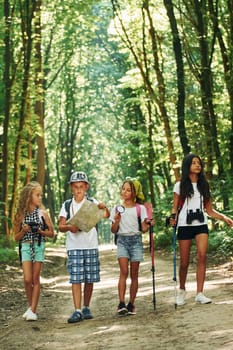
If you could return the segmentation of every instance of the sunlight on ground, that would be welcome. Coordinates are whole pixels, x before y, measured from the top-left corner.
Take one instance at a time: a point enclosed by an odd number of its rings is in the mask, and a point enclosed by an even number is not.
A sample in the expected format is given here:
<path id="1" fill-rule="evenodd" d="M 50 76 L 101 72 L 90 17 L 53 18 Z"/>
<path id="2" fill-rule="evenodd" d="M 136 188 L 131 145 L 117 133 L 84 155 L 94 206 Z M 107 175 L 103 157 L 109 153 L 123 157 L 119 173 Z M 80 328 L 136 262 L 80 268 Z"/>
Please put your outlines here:
<path id="1" fill-rule="evenodd" d="M 108 251 L 112 250 L 116 251 L 116 245 L 114 244 L 101 244 L 103 245 L 99 245 L 99 249 L 100 253 L 102 251 L 110 250 Z"/>
<path id="2" fill-rule="evenodd" d="M 226 304 L 233 305 L 233 299 L 231 300 L 227 300 L 219 302 L 215 302 L 215 304 Z"/>
<path id="3" fill-rule="evenodd" d="M 46 257 L 52 256 L 63 257 L 61 258 L 66 258 L 67 254 L 66 252 L 66 248 L 64 247 L 46 247 Z"/>
<path id="4" fill-rule="evenodd" d="M 98 327 L 98 331 L 93 333 L 94 335 L 103 334 L 109 332 L 114 332 L 112 333 L 122 331 L 126 330 L 125 329 L 125 325 L 114 325 L 110 327 L 104 326 L 106 327 Z"/>
<path id="5" fill-rule="evenodd" d="M 151 276 L 148 277 L 148 273 L 152 268 L 152 263 L 150 255 L 147 251 L 144 255 L 144 261 L 140 264 L 139 281 L 139 286 L 138 296 L 145 297 L 152 294 L 152 290 L 153 286 L 152 282 L 153 276 L 151 271 Z M 154 267 L 155 265 L 155 287 L 156 293 L 168 292 L 174 290 L 173 271 L 173 266 L 172 259 L 167 261 L 170 266 L 170 277 L 163 273 L 164 274 L 159 273 L 160 269 L 159 262 L 161 259 L 155 256 Z M 64 275 L 50 278 L 41 277 L 41 282 L 47 290 L 60 293 L 66 293 L 68 288 L 70 289 L 70 285 L 68 275 Z M 116 270 L 115 276 L 110 278 L 105 276 L 109 274 L 107 269 L 101 271 L 101 282 L 95 284 L 95 290 L 110 289 L 117 290 L 118 279 L 119 275 L 119 269 L 117 261 L 114 267 Z M 211 275 L 217 271 L 213 268 L 207 269 L 207 279 L 205 283 L 205 290 L 213 290 L 219 288 L 220 284 L 224 285 L 228 284 L 232 284 L 232 278 L 228 277 L 224 278 L 225 273 L 225 269 L 222 269 L 218 279 L 213 281 Z M 193 297 L 196 292 L 196 280 L 195 264 L 190 266 L 190 270 L 188 274 L 187 287 L 187 296 Z M 49 256 L 55 256 L 63 258 L 67 257 L 65 247 L 54 248 L 49 246 L 46 250 L 46 255 L 47 259 L 46 261 L 50 263 Z M 109 251 L 110 254 L 116 255 L 116 244 L 104 244 L 99 246 L 100 258 L 101 260 L 101 252 Z M 227 301 L 217 302 L 216 304 L 226 304 L 233 305 L 233 300 L 229 300 Z M 127 284 L 127 289 L 131 280 L 128 277 Z M 178 281 L 177 283 L 177 289 L 179 288 Z M 177 281 L 178 279 L 178 270 L 177 272 Z M 177 271 L 178 269 L 178 262 L 177 264 Z"/>

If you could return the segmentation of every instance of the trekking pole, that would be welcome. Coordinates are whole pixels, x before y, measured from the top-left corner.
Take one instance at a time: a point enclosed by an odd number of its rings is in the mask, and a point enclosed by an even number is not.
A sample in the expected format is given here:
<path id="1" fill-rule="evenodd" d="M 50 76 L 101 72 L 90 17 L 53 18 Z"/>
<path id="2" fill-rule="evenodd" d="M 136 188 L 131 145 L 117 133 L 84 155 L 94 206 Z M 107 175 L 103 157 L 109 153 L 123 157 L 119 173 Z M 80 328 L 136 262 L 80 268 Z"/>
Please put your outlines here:
<path id="1" fill-rule="evenodd" d="M 149 224 L 149 233 L 150 245 L 151 263 L 152 280 L 153 292 L 153 300 L 154 312 L 156 309 L 156 304 L 155 285 L 155 273 L 154 254 L 154 237 L 153 226 L 151 223 L 152 219 L 152 207 L 151 203 L 144 203 L 145 208 L 146 207 Z"/>
<path id="2" fill-rule="evenodd" d="M 173 234 L 172 238 L 173 244 L 173 273 L 174 289 L 174 302 L 175 310 L 177 307 L 176 299 L 177 295 L 177 284 L 176 267 L 176 225 L 174 225 L 173 228 Z"/>
<path id="3" fill-rule="evenodd" d="M 151 269 L 152 273 L 152 277 L 153 293 L 153 300 L 154 312 L 156 309 L 156 304 L 155 287 L 155 274 L 154 257 L 154 239 L 153 230 L 153 226 L 150 222 L 150 241 L 151 245 L 150 247 L 151 255 L 152 265 Z"/>

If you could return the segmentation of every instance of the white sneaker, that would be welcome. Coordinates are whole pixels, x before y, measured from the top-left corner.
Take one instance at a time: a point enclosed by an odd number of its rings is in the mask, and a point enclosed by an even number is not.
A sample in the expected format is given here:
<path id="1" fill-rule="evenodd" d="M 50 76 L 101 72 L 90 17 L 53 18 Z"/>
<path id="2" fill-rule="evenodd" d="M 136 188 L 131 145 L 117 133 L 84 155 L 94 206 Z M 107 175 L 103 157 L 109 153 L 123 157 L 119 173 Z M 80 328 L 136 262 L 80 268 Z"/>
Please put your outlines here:
<path id="1" fill-rule="evenodd" d="M 201 292 L 197 294 L 195 298 L 195 302 L 198 303 L 203 304 L 207 304 L 212 303 L 212 300 L 211 299 L 206 297 L 203 293 L 201 293 Z"/>
<path id="2" fill-rule="evenodd" d="M 179 290 L 177 294 L 176 300 L 176 304 L 180 306 L 185 304 L 185 300 L 183 299 L 185 299 L 186 291 L 183 289 L 179 289 Z"/>
<path id="3" fill-rule="evenodd" d="M 22 315 L 23 319 L 26 319 L 28 313 L 31 309 L 31 307 L 29 307 L 23 315 L 23 317 Z"/>
<path id="4" fill-rule="evenodd" d="M 26 321 L 37 321 L 38 319 L 38 317 L 36 313 L 32 312 L 32 310 L 30 309 L 27 314 L 26 317 Z"/>

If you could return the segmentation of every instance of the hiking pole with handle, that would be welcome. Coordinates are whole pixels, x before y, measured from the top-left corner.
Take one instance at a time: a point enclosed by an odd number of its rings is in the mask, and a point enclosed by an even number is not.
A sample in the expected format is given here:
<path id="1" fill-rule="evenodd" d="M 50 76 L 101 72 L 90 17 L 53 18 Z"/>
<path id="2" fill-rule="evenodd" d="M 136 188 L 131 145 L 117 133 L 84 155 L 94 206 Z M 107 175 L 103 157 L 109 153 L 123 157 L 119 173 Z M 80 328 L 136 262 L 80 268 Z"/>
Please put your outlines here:
<path id="1" fill-rule="evenodd" d="M 152 213 L 152 207 L 151 203 L 144 203 L 145 208 L 146 206 L 148 220 L 149 226 L 149 232 L 150 244 L 151 262 L 152 262 L 151 267 L 152 277 L 153 295 L 153 300 L 154 312 L 156 309 L 156 304 L 155 285 L 155 273 L 154 254 L 154 238 L 152 220 L 153 220 Z"/>
<path id="2" fill-rule="evenodd" d="M 174 225 L 173 228 L 173 234 L 172 238 L 173 244 L 173 273 L 174 289 L 174 301 L 175 309 L 177 308 L 177 304 L 176 300 L 177 296 L 177 284 L 176 267 L 176 225 Z"/>

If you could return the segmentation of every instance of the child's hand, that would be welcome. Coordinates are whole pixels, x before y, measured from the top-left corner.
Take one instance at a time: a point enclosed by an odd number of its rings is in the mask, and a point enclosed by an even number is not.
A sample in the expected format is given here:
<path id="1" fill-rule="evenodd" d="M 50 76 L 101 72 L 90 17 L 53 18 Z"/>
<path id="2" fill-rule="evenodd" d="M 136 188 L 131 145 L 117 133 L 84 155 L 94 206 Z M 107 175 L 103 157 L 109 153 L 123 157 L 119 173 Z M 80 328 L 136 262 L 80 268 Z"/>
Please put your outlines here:
<path id="1" fill-rule="evenodd" d="M 80 231 L 78 227 L 70 225 L 67 227 L 69 227 L 68 230 L 73 233 L 78 233 L 76 232 Z"/>
<path id="2" fill-rule="evenodd" d="M 29 231 L 31 231 L 31 229 L 29 225 L 25 223 L 22 225 L 22 229 L 23 233 L 25 233 Z"/>
<path id="3" fill-rule="evenodd" d="M 118 224 L 119 224 L 119 223 L 121 220 L 121 214 L 117 212 L 114 217 L 114 222 Z"/>
<path id="4" fill-rule="evenodd" d="M 174 227 L 175 225 L 176 227 L 176 221 L 177 217 L 176 219 L 176 214 L 172 213 L 174 214 L 171 214 L 169 218 L 169 222 L 170 226 Z"/>
<path id="5" fill-rule="evenodd" d="M 147 219 L 147 218 L 143 221 L 148 225 L 154 226 L 155 225 L 155 221 L 152 219 Z"/>
<path id="6" fill-rule="evenodd" d="M 223 220 L 228 226 L 232 227 L 233 225 L 233 220 L 230 218 L 226 216 L 224 216 Z"/>
<path id="7" fill-rule="evenodd" d="M 98 208 L 101 209 L 106 209 L 106 205 L 104 203 L 100 202 L 98 204 Z"/>

